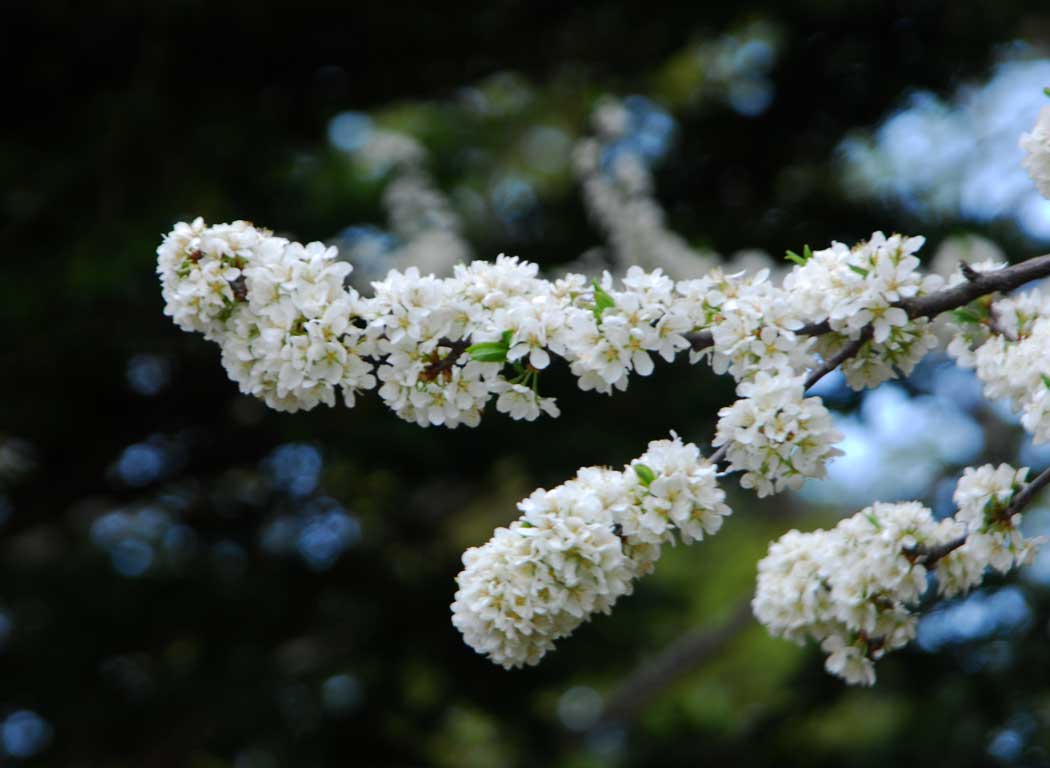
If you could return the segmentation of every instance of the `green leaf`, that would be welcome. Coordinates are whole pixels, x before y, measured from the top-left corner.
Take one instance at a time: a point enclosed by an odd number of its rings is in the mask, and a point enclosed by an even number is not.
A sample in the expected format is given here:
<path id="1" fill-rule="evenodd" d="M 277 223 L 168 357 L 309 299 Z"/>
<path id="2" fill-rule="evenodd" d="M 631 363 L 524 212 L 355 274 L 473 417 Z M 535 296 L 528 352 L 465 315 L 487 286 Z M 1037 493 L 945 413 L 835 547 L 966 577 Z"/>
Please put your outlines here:
<path id="1" fill-rule="evenodd" d="M 655 480 L 655 474 L 651 468 L 644 464 L 636 463 L 633 466 L 635 472 L 642 484 L 647 487 Z"/>
<path id="2" fill-rule="evenodd" d="M 865 514 L 866 519 L 877 529 L 881 529 L 882 527 L 874 513 L 869 512 Z"/>
<path id="3" fill-rule="evenodd" d="M 955 320 L 961 323 L 968 324 L 980 324 L 982 321 L 980 315 L 972 309 L 968 308 L 958 308 L 951 311 L 951 313 Z"/>
<path id="4" fill-rule="evenodd" d="M 594 304 L 593 311 L 596 318 L 600 321 L 604 311 L 615 306 L 615 302 L 609 294 L 603 290 L 596 279 L 592 281 L 594 293 Z"/>
<path id="5" fill-rule="evenodd" d="M 809 244 L 804 245 L 802 255 L 800 255 L 790 249 L 786 251 L 785 258 L 790 261 L 798 265 L 803 266 L 812 256 L 812 251 Z"/>
<path id="6" fill-rule="evenodd" d="M 473 360 L 481 362 L 505 362 L 508 350 L 508 345 L 502 342 L 484 342 L 472 345 L 466 350 Z"/>
<path id="7" fill-rule="evenodd" d="M 1050 388 L 1050 377 L 1045 374 L 1041 374 L 1041 377 L 1044 384 L 1049 390 Z"/>
<path id="8" fill-rule="evenodd" d="M 509 348 L 513 334 L 513 332 L 508 330 L 509 331 L 505 331 L 501 334 L 501 338 L 504 345 L 509 349 Z"/>
<path id="9" fill-rule="evenodd" d="M 865 278 L 869 275 L 869 271 L 861 267 L 854 265 L 848 265 L 849 269 Z"/>
<path id="10" fill-rule="evenodd" d="M 1050 97 L 1050 87 L 1047 87 L 1043 89 L 1044 94 L 1048 97 Z"/>

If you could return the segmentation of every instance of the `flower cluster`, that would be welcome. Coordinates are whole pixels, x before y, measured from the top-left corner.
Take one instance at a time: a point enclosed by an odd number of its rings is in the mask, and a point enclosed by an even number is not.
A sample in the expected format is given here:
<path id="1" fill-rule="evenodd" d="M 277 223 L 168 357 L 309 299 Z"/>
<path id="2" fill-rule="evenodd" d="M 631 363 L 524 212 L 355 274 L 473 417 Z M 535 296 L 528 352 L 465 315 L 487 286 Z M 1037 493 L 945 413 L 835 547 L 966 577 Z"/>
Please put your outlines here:
<path id="1" fill-rule="evenodd" d="M 1014 496 L 1023 486 L 1029 470 L 1025 468 L 1016 469 L 1005 463 L 998 466 L 987 465 L 977 468 L 968 467 L 958 482 L 953 498 L 957 508 L 956 519 L 965 525 L 967 536 L 965 544 L 945 557 L 938 568 L 939 586 L 942 593 L 949 596 L 964 593 L 980 583 L 986 567 L 1004 573 L 1029 561 L 1034 554 L 1036 541 L 1026 540 L 1020 531 L 1021 514 L 1010 510 Z"/>
<path id="2" fill-rule="evenodd" d="M 749 379 L 760 371 L 793 373 L 803 371 L 813 366 L 814 360 L 810 352 L 813 339 L 796 334 L 805 323 L 795 304 L 777 287 L 769 281 L 769 270 L 763 269 L 752 275 L 741 273 L 727 275 L 720 270 L 713 270 L 709 275 L 682 284 L 682 289 L 693 301 L 695 306 L 703 308 L 703 321 L 710 325 L 713 341 L 711 352 L 712 368 L 719 373 L 729 372 L 738 381 Z"/>
<path id="3" fill-rule="evenodd" d="M 808 477 L 820 478 L 826 475 L 826 462 L 842 452 L 832 446 L 843 437 L 834 428 L 830 414 L 817 397 L 805 398 L 802 376 L 772 375 L 762 371 L 751 381 L 742 382 L 736 390 L 742 399 L 720 410 L 714 446 L 726 446 L 731 471 L 742 470 L 741 485 L 746 488 L 754 488 L 760 497 L 789 488 L 797 490 Z"/>
<path id="4" fill-rule="evenodd" d="M 292 411 L 335 402 L 337 386 L 350 406 L 359 392 L 379 385 L 379 396 L 402 418 L 423 425 L 476 425 L 486 404 L 495 398 L 496 409 L 520 420 L 558 414 L 555 402 L 538 394 L 538 378 L 556 354 L 566 361 L 582 389 L 606 393 L 626 389 L 630 374 L 649 375 L 656 356 L 668 361 L 690 346 L 690 333 L 709 331 L 714 344 L 690 359 L 709 358 L 715 370 L 747 382 L 760 372 L 793 379 L 815 365 L 813 338 L 802 333 L 803 324 L 827 320 L 835 331 L 820 339 L 821 350 L 855 337 L 870 323 L 874 334 L 846 375 L 870 383 L 899 369 L 907 372 L 933 339 L 925 320 L 911 320 L 893 302 L 928 291 L 934 278 L 919 278 L 913 253 L 922 239 L 876 236 L 851 250 L 837 244 L 791 270 L 782 289 L 770 282 L 768 272 L 727 274 L 717 269 L 702 278 L 675 283 L 658 269 L 648 272 L 632 266 L 619 282 L 607 273 L 593 282 L 576 273 L 552 281 L 541 278 L 535 265 L 509 257 L 457 266 L 449 278 L 423 274 L 417 269 L 391 270 L 366 298 L 344 284 L 353 268 L 320 242 L 301 246 L 243 221 L 209 227 L 200 220 L 177 225 L 157 251 L 167 313 L 185 330 L 199 331 L 222 346 L 224 366 L 245 393 L 262 397 L 273 408 Z"/>
<path id="5" fill-rule="evenodd" d="M 888 651 L 904 646 L 914 635 L 917 617 L 912 609 L 926 589 L 926 568 L 907 554 L 919 547 L 929 548 L 949 542 L 961 528 L 955 521 L 935 522 L 929 510 L 916 502 L 877 503 L 840 522 L 834 529 L 802 533 L 792 530 L 771 545 L 767 556 L 759 563 L 757 589 L 752 605 L 756 617 L 772 634 L 802 643 L 806 638 L 816 640 L 827 654 L 826 670 L 850 682 L 871 685 L 875 682 L 874 661 Z"/>
<path id="6" fill-rule="evenodd" d="M 944 280 L 936 275 L 924 275 L 918 271 L 919 259 L 914 255 L 924 242 L 922 237 L 886 236 L 877 231 L 870 239 L 851 248 L 837 242 L 827 249 L 813 252 L 798 269 L 792 271 L 784 278 L 784 291 L 807 322 L 819 322 L 826 319 L 833 332 L 820 337 L 816 349 L 826 359 L 870 328 L 871 337 L 842 368 L 848 384 L 855 389 L 874 386 L 894 376 L 897 370 L 906 375 L 937 342 L 926 318 L 911 319 L 905 310 L 895 305 L 902 300 L 925 295 L 941 286 Z"/>
<path id="7" fill-rule="evenodd" d="M 1050 105 L 1041 110 L 1032 132 L 1023 134 L 1020 139 L 1020 146 L 1025 152 L 1023 165 L 1036 185 L 1041 194 L 1045 197 L 1050 198 Z"/>
<path id="8" fill-rule="evenodd" d="M 768 554 L 760 563 L 756 594 L 752 604 L 755 615 L 774 635 L 800 642 L 813 638 L 827 654 L 826 669 L 852 683 L 871 685 L 875 680 L 874 662 L 890 651 L 901 647 L 914 637 L 918 616 L 917 607 L 927 588 L 927 573 L 936 573 L 940 593 L 950 596 L 964 593 L 980 583 L 988 566 L 1003 573 L 1030 559 L 1037 541 L 1025 540 L 1019 530 L 1020 514 L 1011 512 L 1010 503 L 1029 471 L 1004 465 L 968 468 L 958 483 L 954 498 L 959 510 L 954 518 L 935 521 L 930 510 L 915 502 L 877 503 L 840 522 L 834 529 L 803 533 L 793 529 L 771 545 Z"/>
<path id="9" fill-rule="evenodd" d="M 701 457 L 698 448 L 675 437 L 650 443 L 647 452 L 621 471 L 596 467 L 582 469 L 574 479 L 550 490 L 539 489 L 517 505 L 523 515 L 507 527 L 499 528 L 484 546 L 469 549 L 463 556 L 464 569 L 457 577 L 458 590 L 452 607 L 453 621 L 471 647 L 507 668 L 536 663 L 558 639 L 568 635 L 597 612 L 607 612 L 618 598 L 631 592 L 634 579 L 648 572 L 659 556 L 661 545 L 679 539 L 689 544 L 717 531 L 730 511 L 715 480 L 716 468 Z"/>
<path id="10" fill-rule="evenodd" d="M 1045 353 L 1050 347 L 1050 306 L 1045 295 L 1038 291 L 1031 291 L 992 302 L 980 301 L 955 313 L 959 331 L 947 347 L 959 366 L 975 369 L 986 396 L 991 399 L 1009 399 L 1015 411 L 1020 411 L 1022 424 L 1037 444 L 1050 440 L 1050 357 Z"/>

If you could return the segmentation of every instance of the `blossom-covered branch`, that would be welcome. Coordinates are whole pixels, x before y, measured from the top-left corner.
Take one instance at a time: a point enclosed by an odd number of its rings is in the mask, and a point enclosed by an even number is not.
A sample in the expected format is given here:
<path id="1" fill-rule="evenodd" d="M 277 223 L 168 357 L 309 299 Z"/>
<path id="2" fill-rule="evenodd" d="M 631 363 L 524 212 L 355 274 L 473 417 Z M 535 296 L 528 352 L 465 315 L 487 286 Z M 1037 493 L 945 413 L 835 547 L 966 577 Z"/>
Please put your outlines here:
<path id="1" fill-rule="evenodd" d="M 919 502 L 877 503 L 840 522 L 834 529 L 802 533 L 793 529 L 771 545 L 768 555 L 760 563 L 757 589 L 753 604 L 754 613 L 772 634 L 800 642 L 815 639 L 827 654 L 826 669 L 850 682 L 871 685 L 875 680 L 874 663 L 888 652 L 903 646 L 914 637 L 919 616 L 918 605 L 927 590 L 927 573 L 936 574 L 939 594 L 949 597 L 965 593 L 980 584 L 989 569 L 1004 573 L 1031 560 L 1039 541 L 1025 539 L 1020 530 L 1021 512 L 1050 479 L 1049 469 L 1025 486 L 1028 469 L 1001 465 L 966 469 L 953 496 L 958 509 L 954 517 L 938 521 Z"/>
<path id="2" fill-rule="evenodd" d="M 963 366 L 975 368 L 989 398 L 1009 397 L 1037 443 L 1050 438 L 1050 301 L 1038 291 L 1003 296 L 1024 284 L 1050 275 L 1050 254 L 1009 267 L 998 263 L 964 264 L 950 277 L 922 273 L 917 253 L 924 238 L 877 234 L 860 243 L 787 254 L 795 266 L 774 283 L 768 269 L 728 274 L 719 267 L 696 279 L 674 282 L 660 271 L 630 267 L 621 281 L 570 274 L 552 282 L 539 276 L 537 266 L 509 257 L 457 266 L 451 278 L 422 275 L 415 267 L 389 273 L 367 298 L 345 284 L 352 267 L 319 242 L 301 246 L 243 221 L 208 227 L 201 219 L 177 225 L 157 251 L 166 312 L 185 330 L 200 332 L 222 347 L 223 365 L 243 391 L 289 412 L 334 403 L 337 386 L 349 407 L 360 392 L 372 389 L 402 418 L 424 425 L 476 426 L 488 401 L 517 420 L 559 415 L 555 401 L 539 394 L 539 378 L 557 356 L 565 360 L 582 389 L 606 393 L 626 389 L 631 372 L 645 377 L 654 371 L 653 354 L 671 362 L 681 351 L 736 379 L 739 399 L 720 410 L 710 458 L 677 437 L 656 442 L 621 471 L 592 466 L 553 490 L 538 490 L 518 505 L 521 517 L 464 556 L 452 616 L 469 645 L 507 668 L 536 663 L 558 640 L 632 590 L 635 579 L 651 570 L 665 543 L 697 541 L 716 532 L 730 511 L 718 482 L 720 461 L 760 496 L 801 487 L 807 478 L 822 478 L 841 438 L 820 398 L 805 392 L 834 369 L 856 390 L 907 374 L 939 342 L 931 321 L 950 309 L 956 329 L 947 351 Z M 912 638 L 928 572 L 936 574 L 942 595 L 960 594 L 979 584 L 988 568 L 1004 572 L 1029 559 L 1036 546 L 1019 532 L 1020 511 L 1050 479 L 1048 472 L 1024 486 L 1028 471 L 1004 465 L 967 468 L 956 489 L 957 516 L 939 522 L 919 502 L 876 503 L 828 531 L 790 532 L 773 544 L 761 564 L 753 612 L 772 632 L 795 640 L 816 639 L 828 654 L 827 669 L 851 682 L 873 683 L 874 661 Z M 1022 138 L 1027 166 L 1041 189 L 1050 163 L 1050 107 L 1032 134 Z M 656 219 L 655 238 L 670 243 Z"/>

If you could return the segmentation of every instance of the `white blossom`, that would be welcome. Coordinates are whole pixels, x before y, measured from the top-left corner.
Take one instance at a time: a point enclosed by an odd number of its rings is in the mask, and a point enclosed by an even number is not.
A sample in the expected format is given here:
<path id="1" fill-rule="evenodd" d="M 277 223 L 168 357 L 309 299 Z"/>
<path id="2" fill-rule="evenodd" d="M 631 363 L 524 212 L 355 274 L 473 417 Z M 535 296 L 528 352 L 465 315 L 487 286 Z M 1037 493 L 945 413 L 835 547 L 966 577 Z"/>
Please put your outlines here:
<path id="1" fill-rule="evenodd" d="M 806 478 L 820 478 L 826 476 L 826 462 L 842 453 L 832 445 L 843 438 L 833 427 L 831 416 L 818 397 L 804 398 L 803 377 L 782 373 L 771 374 L 761 370 L 751 381 L 742 382 L 736 390 L 742 399 L 720 410 L 714 445 L 727 445 L 730 471 L 744 470 L 740 485 L 746 488 L 754 488 L 760 497 L 789 488 L 798 490 Z"/>
<path id="2" fill-rule="evenodd" d="M 1022 424 L 1036 443 L 1047 442 L 1050 438 L 1050 359 L 1046 352 L 1050 347 L 1050 306 L 1042 291 L 1035 290 L 994 301 L 990 306 L 977 304 L 958 313 L 957 333 L 948 346 L 948 351 L 960 366 L 975 369 L 988 399 L 1009 399 L 1014 410 L 1020 412 Z"/>
<path id="3" fill-rule="evenodd" d="M 463 557 L 464 570 L 457 576 L 458 589 L 452 606 L 453 622 L 469 646 L 507 668 L 537 663 L 559 638 L 568 635 L 595 613 L 608 612 L 618 598 L 632 592 L 634 579 L 650 571 L 664 543 L 674 542 L 676 532 L 686 544 L 716 532 L 730 511 L 715 480 L 715 468 L 702 458 L 697 447 L 672 435 L 672 439 L 650 442 L 647 452 L 621 472 L 601 467 L 584 468 L 571 480 L 550 490 L 538 489 L 517 505 L 523 516 L 504 528 L 498 528 L 488 544 L 467 550 Z"/>
<path id="4" fill-rule="evenodd" d="M 842 521 L 833 529 L 804 533 L 790 531 L 773 544 L 759 566 L 758 584 L 752 606 L 756 617 L 774 635 L 801 642 L 812 638 L 828 655 L 825 669 L 852 684 L 872 685 L 875 681 L 874 663 L 887 652 L 903 646 L 913 638 L 917 622 L 916 605 L 926 589 L 926 567 L 911 553 L 949 543 L 964 527 L 954 520 L 935 521 L 929 510 L 916 502 L 877 503 Z"/>

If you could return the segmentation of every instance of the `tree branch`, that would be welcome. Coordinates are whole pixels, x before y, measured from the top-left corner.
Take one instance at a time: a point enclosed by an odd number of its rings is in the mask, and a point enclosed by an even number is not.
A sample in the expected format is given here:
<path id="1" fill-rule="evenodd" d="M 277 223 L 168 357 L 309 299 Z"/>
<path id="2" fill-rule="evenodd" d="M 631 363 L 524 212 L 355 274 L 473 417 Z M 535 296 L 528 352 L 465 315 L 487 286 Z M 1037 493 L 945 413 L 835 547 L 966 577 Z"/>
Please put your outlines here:
<path id="1" fill-rule="evenodd" d="M 894 306 L 903 308 L 911 318 L 934 317 L 946 311 L 963 306 L 980 297 L 995 292 L 1006 293 L 1034 280 L 1050 277 L 1050 254 L 1046 254 L 996 270 L 981 272 L 969 271 L 966 282 L 924 296 L 905 299 L 895 302 Z M 712 333 L 707 329 L 687 335 L 693 351 L 700 351 L 713 345 Z M 803 335 L 821 335 L 832 331 L 827 321 L 806 325 L 797 332 Z"/>
<path id="2" fill-rule="evenodd" d="M 1022 510 L 1033 500 L 1036 495 L 1050 483 L 1050 468 L 1047 468 L 1041 473 L 1023 487 L 1020 491 L 1016 493 L 1010 505 L 1004 512 L 1004 517 L 1008 519 Z"/>
<path id="3" fill-rule="evenodd" d="M 451 350 L 443 357 L 438 357 L 436 349 L 431 361 L 420 375 L 421 380 L 432 381 L 446 371 L 450 371 L 460 357 L 466 350 L 471 345 L 469 339 L 462 339 L 452 340 L 443 337 L 438 343 L 438 348 L 446 347 Z"/>
<path id="4" fill-rule="evenodd" d="M 667 687 L 698 666 L 714 658 L 738 635 L 751 624 L 750 600 L 745 600 L 736 606 L 729 618 L 720 626 L 712 630 L 695 630 L 684 634 L 653 659 L 641 665 L 621 684 L 610 695 L 602 717 L 595 728 L 633 719 L 649 701 Z"/>
<path id="5" fill-rule="evenodd" d="M 928 548 L 920 546 L 906 548 L 904 554 L 911 562 L 929 567 L 966 543 L 968 537 L 964 535 L 935 547 Z M 1007 520 L 1024 509 L 1050 482 L 1050 468 L 1047 468 L 1015 494 L 1011 503 L 1002 513 L 1002 519 Z"/>

